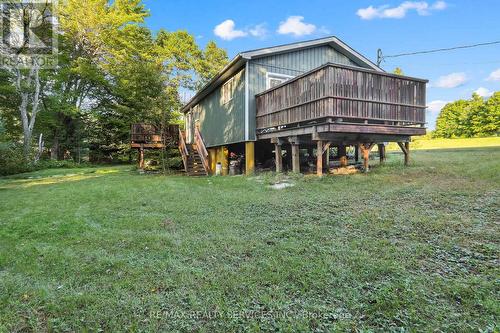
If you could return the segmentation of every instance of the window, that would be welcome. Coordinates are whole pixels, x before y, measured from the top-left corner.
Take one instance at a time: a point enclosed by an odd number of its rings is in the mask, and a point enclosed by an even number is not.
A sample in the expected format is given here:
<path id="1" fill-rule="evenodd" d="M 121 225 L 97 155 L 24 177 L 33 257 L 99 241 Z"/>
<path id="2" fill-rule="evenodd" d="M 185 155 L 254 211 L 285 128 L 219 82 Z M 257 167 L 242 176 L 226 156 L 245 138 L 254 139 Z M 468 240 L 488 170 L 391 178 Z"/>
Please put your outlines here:
<path id="1" fill-rule="evenodd" d="M 294 77 L 292 76 L 283 74 L 273 73 L 268 73 L 270 72 L 266 73 L 266 89 L 269 89 L 278 85 Z"/>
<path id="2" fill-rule="evenodd" d="M 226 82 L 222 87 L 221 92 L 221 99 L 223 105 L 231 100 L 232 100 L 234 91 L 235 89 L 235 82 L 234 78 L 232 78 Z"/>

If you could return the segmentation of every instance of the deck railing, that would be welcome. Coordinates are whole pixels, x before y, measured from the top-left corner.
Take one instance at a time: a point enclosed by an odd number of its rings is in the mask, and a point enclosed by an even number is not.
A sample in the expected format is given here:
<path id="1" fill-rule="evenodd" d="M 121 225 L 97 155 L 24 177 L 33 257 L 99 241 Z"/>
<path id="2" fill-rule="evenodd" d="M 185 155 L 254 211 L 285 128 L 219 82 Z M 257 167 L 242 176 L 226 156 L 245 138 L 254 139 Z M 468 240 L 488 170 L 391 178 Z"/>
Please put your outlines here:
<path id="1" fill-rule="evenodd" d="M 187 172 L 187 169 L 189 152 L 186 145 L 184 132 L 179 129 L 181 128 L 178 129 L 179 135 L 179 141 L 178 139 L 179 144 L 178 148 L 182 158 L 184 167 L 186 172 Z"/>
<path id="2" fill-rule="evenodd" d="M 208 152 L 207 150 L 200 132 L 198 126 L 195 126 L 195 140 L 196 148 L 201 159 L 205 170 L 208 174 L 209 170 Z"/>
<path id="3" fill-rule="evenodd" d="M 179 125 L 168 125 L 164 127 L 163 132 L 158 129 L 155 125 L 149 124 L 140 123 L 136 124 L 132 124 L 131 129 L 131 134 L 130 139 L 132 144 L 165 144 L 168 146 L 173 146 L 177 145 L 179 138 Z"/>
<path id="4" fill-rule="evenodd" d="M 328 118 L 342 118 L 343 121 L 366 122 L 404 126 L 425 125 L 426 80 L 401 76 L 354 67 L 334 64 L 327 64 L 316 69 L 256 95 L 257 112 L 256 117 L 256 126 L 258 130 Z"/>

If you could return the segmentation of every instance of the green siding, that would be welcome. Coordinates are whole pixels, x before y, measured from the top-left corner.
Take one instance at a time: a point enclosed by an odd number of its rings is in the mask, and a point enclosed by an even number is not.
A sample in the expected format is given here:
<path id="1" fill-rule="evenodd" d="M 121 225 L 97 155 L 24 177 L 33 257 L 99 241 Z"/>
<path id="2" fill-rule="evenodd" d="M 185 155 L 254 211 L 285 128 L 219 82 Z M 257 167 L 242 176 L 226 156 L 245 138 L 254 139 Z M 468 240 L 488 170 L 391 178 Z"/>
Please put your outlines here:
<path id="1" fill-rule="evenodd" d="M 330 46 L 325 45 L 312 48 L 284 53 L 250 60 L 249 65 L 249 121 L 250 119 L 249 130 L 250 140 L 256 140 L 255 131 L 255 116 L 256 112 L 255 95 L 256 94 L 266 90 L 266 72 L 296 76 L 311 70 L 329 62 L 348 65 L 360 66 Z"/>
<path id="2" fill-rule="evenodd" d="M 232 100 L 224 104 L 221 103 L 221 85 L 201 101 L 198 105 L 193 108 L 194 119 L 199 119 L 200 130 L 207 147 L 217 146 L 244 141 L 245 128 L 245 70 L 243 69 L 234 76 L 236 82 L 235 89 Z"/>

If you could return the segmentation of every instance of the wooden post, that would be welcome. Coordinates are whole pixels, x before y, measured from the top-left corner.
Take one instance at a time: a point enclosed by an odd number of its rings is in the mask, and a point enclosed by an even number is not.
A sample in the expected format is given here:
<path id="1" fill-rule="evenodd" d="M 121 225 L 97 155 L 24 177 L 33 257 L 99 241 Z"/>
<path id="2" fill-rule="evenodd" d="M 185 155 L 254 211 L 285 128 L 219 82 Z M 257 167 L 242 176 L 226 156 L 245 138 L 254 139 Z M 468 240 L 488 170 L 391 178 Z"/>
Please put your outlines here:
<path id="1" fill-rule="evenodd" d="M 397 142 L 397 143 L 403 152 L 404 154 L 404 165 L 407 166 L 409 165 L 409 142 L 403 142 L 405 143 L 399 142 Z"/>
<path id="2" fill-rule="evenodd" d="M 275 159 L 276 173 L 280 173 L 283 172 L 282 150 L 281 144 L 277 143 L 275 145 Z"/>
<path id="3" fill-rule="evenodd" d="M 213 174 L 215 174 L 216 165 L 217 161 L 217 148 L 208 148 L 209 158 L 210 173 Z"/>
<path id="4" fill-rule="evenodd" d="M 328 173 L 329 173 L 330 167 L 329 163 L 330 159 L 330 143 L 328 143 L 328 147 L 326 149 L 326 154 L 325 158 L 323 162 L 324 167 L 327 172 Z"/>
<path id="5" fill-rule="evenodd" d="M 222 170 L 221 174 L 224 175 L 228 175 L 229 153 L 228 148 L 225 146 L 221 146 L 217 148 L 217 163 L 221 163 Z"/>
<path id="6" fill-rule="evenodd" d="M 410 144 L 409 142 L 405 142 L 405 145 L 404 143 L 406 150 L 404 165 L 407 166 L 409 165 L 410 153 Z"/>
<path id="7" fill-rule="evenodd" d="M 222 161 L 221 159 L 222 167 L 222 175 L 228 175 L 229 173 L 229 151 L 227 147 L 225 146 L 224 145 L 221 149 L 222 155 Z"/>
<path id="8" fill-rule="evenodd" d="M 323 142 L 322 140 L 318 140 L 317 143 L 317 153 L 316 151 L 317 159 L 317 174 L 320 178 L 323 174 Z"/>
<path id="9" fill-rule="evenodd" d="M 253 141 L 249 141 L 245 143 L 245 173 L 246 175 L 250 175 L 254 173 L 255 169 L 255 152 L 254 150 L 255 144 Z"/>
<path id="10" fill-rule="evenodd" d="M 368 144 L 360 144 L 360 148 L 362 153 L 364 168 L 364 172 L 368 172 L 369 170 L 369 157 L 370 151 L 373 147 L 374 144 L 372 143 L 370 144 L 366 143 Z"/>
<path id="11" fill-rule="evenodd" d="M 300 155 L 299 144 L 297 143 L 293 143 L 291 144 L 292 156 L 292 171 L 295 173 L 300 173 Z"/>
<path id="12" fill-rule="evenodd" d="M 144 169 L 144 148 L 142 143 L 139 149 L 139 169 Z"/>
<path id="13" fill-rule="evenodd" d="M 345 145 L 339 145 L 338 148 L 339 159 L 340 163 L 340 167 L 346 167 L 347 165 L 346 147 Z"/>
<path id="14" fill-rule="evenodd" d="M 380 164 L 383 164 L 385 162 L 386 158 L 385 146 L 382 142 L 382 144 L 378 144 L 379 160 Z"/>
<path id="15" fill-rule="evenodd" d="M 361 148 L 363 156 L 364 173 L 369 171 L 369 156 L 370 150 L 366 149 L 367 148 L 363 145 L 360 146 L 363 148 Z"/>

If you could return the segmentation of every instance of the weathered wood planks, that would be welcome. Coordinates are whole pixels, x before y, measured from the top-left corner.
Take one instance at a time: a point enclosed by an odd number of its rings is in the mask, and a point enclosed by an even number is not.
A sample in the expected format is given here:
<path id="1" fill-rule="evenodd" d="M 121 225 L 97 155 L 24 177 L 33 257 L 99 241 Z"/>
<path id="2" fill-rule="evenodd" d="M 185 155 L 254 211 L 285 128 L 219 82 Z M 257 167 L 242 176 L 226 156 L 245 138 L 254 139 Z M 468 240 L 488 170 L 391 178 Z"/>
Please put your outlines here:
<path id="1" fill-rule="evenodd" d="M 425 121 L 425 91 L 426 81 L 346 66 L 333 64 L 328 64 L 286 83 L 264 92 L 256 96 L 257 109 L 256 120 L 257 129 L 263 129 L 312 120 L 330 117 L 352 120 L 365 120 L 386 121 L 398 125 L 423 125 Z"/>

